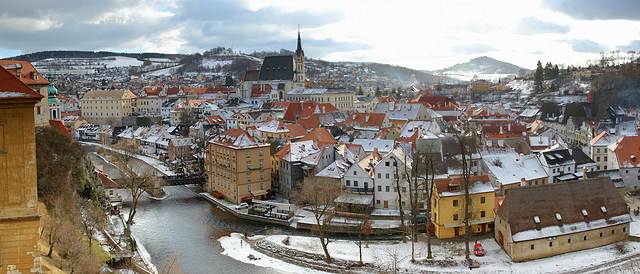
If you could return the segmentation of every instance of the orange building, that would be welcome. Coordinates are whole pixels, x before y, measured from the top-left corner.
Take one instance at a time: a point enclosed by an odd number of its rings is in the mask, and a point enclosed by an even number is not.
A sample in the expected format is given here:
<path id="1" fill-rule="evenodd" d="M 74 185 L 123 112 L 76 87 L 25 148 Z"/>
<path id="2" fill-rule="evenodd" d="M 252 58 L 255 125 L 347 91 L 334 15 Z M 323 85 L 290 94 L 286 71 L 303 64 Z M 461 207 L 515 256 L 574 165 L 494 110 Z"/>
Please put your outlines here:
<path id="1" fill-rule="evenodd" d="M 36 92 L 5 69 L 0 65 L 0 230 L 0 273 L 41 273 L 40 256 L 38 241 L 40 237 L 40 215 L 38 210 L 36 161 L 34 105 L 40 102 L 44 96 Z"/>

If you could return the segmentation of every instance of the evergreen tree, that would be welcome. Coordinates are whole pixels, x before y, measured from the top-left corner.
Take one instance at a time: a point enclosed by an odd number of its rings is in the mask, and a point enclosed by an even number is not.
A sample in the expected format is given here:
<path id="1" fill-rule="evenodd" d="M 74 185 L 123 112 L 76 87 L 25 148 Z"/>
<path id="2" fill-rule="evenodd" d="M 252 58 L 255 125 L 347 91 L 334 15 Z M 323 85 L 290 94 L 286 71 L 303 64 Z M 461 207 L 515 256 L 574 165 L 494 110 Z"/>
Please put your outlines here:
<path id="1" fill-rule="evenodd" d="M 553 67 L 551 63 L 549 62 L 547 62 L 544 68 L 544 79 L 547 80 L 553 79 L 552 77 L 553 71 Z"/>
<path id="2" fill-rule="evenodd" d="M 543 88 L 543 83 L 544 75 L 542 65 L 540 61 L 538 61 L 536 70 L 534 74 L 534 93 L 538 93 L 542 92 Z"/>

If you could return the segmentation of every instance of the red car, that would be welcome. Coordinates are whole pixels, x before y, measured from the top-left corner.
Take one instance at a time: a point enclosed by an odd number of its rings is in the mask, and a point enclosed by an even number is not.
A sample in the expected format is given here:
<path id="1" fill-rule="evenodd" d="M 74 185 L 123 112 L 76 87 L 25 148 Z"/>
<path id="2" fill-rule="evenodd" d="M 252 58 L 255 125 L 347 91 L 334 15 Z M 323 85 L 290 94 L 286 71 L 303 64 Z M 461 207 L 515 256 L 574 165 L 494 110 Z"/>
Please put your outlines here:
<path id="1" fill-rule="evenodd" d="M 477 256 L 484 256 L 485 254 L 485 252 L 481 244 L 480 243 L 476 243 L 474 247 L 474 254 Z"/>

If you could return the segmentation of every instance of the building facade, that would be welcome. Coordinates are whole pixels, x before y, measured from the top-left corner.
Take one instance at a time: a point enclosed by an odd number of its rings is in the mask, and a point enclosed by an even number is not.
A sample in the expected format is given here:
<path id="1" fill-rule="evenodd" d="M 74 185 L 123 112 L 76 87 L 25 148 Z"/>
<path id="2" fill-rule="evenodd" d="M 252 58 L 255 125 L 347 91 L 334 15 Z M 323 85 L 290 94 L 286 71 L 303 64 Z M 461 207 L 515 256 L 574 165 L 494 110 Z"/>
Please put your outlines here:
<path id="1" fill-rule="evenodd" d="M 123 119 L 133 113 L 133 99 L 137 97 L 129 90 L 125 89 L 120 89 L 116 90 L 94 90 L 87 92 L 81 100 L 81 111 L 82 115 L 89 123 L 103 125 L 107 124 L 117 126 L 123 126 Z"/>
<path id="2" fill-rule="evenodd" d="M 270 144 L 260 144 L 244 130 L 233 128 L 224 132 L 209 142 L 206 151 L 206 170 L 208 177 L 207 190 L 211 192 L 216 191 L 224 195 L 225 199 L 235 203 L 239 203 L 243 201 L 250 200 L 253 196 L 257 199 L 265 197 L 271 188 L 270 167 Z"/>
<path id="3" fill-rule="evenodd" d="M 40 237 L 40 215 L 38 209 L 36 159 L 34 106 L 41 101 L 44 96 L 36 92 L 16 78 L 9 72 L 0 66 L 0 121 L 0 273 L 41 273 L 40 253 L 38 241 Z"/>

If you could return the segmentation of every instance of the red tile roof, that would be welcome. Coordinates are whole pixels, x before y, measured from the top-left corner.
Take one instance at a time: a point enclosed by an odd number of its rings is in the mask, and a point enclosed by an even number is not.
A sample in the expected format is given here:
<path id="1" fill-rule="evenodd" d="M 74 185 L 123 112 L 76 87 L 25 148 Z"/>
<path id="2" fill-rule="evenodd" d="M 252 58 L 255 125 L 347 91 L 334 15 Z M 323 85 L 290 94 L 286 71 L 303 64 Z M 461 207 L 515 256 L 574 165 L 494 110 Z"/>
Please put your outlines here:
<path id="1" fill-rule="evenodd" d="M 62 121 L 56 120 L 49 120 L 49 124 L 54 128 L 55 128 L 63 134 L 71 137 L 71 135 L 67 129 Z"/>
<path id="2" fill-rule="evenodd" d="M 327 146 L 334 146 L 338 143 L 337 142 L 333 136 L 331 134 L 326 128 L 316 128 L 307 134 L 302 138 L 298 141 L 308 141 L 310 140 L 315 142 L 319 148 L 321 148 Z"/>
<path id="3" fill-rule="evenodd" d="M 620 168 L 640 167 L 640 136 L 625 136 L 617 142 L 614 147 L 614 152 L 617 156 L 618 164 Z"/>
<path id="4" fill-rule="evenodd" d="M 287 127 L 289 131 L 289 138 L 291 139 L 295 139 L 304 137 L 307 133 L 307 131 L 302 125 L 298 124 L 285 124 L 285 127 Z"/>
<path id="5" fill-rule="evenodd" d="M 11 73 L 15 75 L 17 74 L 21 75 L 20 81 L 21 81 L 28 85 L 33 84 L 49 84 L 50 82 L 37 71 L 30 62 L 26 61 L 4 60 L 0 60 L 0 66 L 14 66 L 18 63 L 22 68 L 12 68 L 8 69 Z"/>
<path id="6" fill-rule="evenodd" d="M 1 66 L 0 67 L 0 99 L 13 99 L 17 98 L 26 99 L 33 99 L 31 98 L 40 99 L 45 97 L 36 92 L 24 83 L 17 78 L 12 74 Z"/>
<path id="7" fill-rule="evenodd" d="M 381 129 L 386 115 L 385 113 L 354 113 L 349 115 L 345 121 L 344 124 L 348 126 L 355 127 L 368 127 Z"/>
<path id="8" fill-rule="evenodd" d="M 116 183 L 104 173 L 100 171 L 99 170 L 98 176 L 102 182 L 104 188 L 107 189 L 115 188 L 119 188 L 119 185 Z"/>

